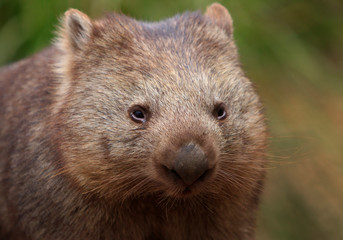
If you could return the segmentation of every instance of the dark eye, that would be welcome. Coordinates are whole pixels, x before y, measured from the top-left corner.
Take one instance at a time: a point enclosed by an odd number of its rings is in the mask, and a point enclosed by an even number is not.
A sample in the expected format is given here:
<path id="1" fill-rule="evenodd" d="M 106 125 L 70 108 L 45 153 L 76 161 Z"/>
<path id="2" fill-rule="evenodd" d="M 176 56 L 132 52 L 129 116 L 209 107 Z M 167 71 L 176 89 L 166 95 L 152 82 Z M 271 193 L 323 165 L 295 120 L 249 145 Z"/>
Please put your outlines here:
<path id="1" fill-rule="evenodd" d="M 141 123 L 145 123 L 147 120 L 147 111 L 142 107 L 137 105 L 135 106 L 134 106 L 129 109 L 129 113 L 131 118 L 134 122 Z"/>
<path id="2" fill-rule="evenodd" d="M 223 120 L 227 117 L 227 113 L 226 106 L 222 103 L 220 104 L 219 104 L 215 107 L 214 112 L 215 113 L 213 113 L 215 117 L 219 120 Z"/>

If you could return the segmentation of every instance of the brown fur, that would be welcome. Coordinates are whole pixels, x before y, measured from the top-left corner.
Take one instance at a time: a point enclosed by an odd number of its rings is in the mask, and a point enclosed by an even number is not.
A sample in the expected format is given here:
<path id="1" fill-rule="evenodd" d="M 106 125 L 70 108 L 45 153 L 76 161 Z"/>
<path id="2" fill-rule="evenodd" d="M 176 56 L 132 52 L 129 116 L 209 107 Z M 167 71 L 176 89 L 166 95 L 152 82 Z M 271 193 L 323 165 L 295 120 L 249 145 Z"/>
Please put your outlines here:
<path id="1" fill-rule="evenodd" d="M 140 22 L 119 14 L 113 14 L 94 22 L 78 10 L 70 10 L 66 13 L 56 44 L 42 52 L 0 70 L 0 239 L 7 239 L 171 239 L 254 239 L 255 216 L 264 177 L 266 129 L 260 103 L 251 83 L 244 75 L 240 67 L 232 35 L 233 30 L 231 17 L 225 8 L 218 4 L 212 4 L 204 15 L 198 12 L 187 13 L 156 23 Z M 187 143 L 194 143 L 206 156 L 209 166 L 209 174 L 187 187 L 176 176 L 172 177 L 166 169 L 173 165 L 179 149 Z M 128 111 L 135 105 L 143 106 L 147 111 L 147 121 L 143 123 L 132 122 Z M 227 112 L 226 120 L 217 120 L 213 114 L 218 104 L 224 104 Z"/>

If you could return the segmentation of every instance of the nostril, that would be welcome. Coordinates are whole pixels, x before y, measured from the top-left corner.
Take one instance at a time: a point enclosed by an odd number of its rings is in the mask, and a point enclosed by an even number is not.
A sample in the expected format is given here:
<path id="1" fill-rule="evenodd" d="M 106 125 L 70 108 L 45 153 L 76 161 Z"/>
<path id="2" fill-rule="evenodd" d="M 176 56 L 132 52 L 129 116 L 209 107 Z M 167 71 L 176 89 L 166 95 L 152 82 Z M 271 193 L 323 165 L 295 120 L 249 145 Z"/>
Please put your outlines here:
<path id="1" fill-rule="evenodd" d="M 181 176 L 173 169 L 171 169 L 168 167 L 164 165 L 162 165 L 162 168 L 165 173 L 170 176 L 175 180 L 177 179 L 181 179 L 182 180 Z"/>
<path id="2" fill-rule="evenodd" d="M 203 181 L 206 179 L 210 172 L 210 169 L 206 170 L 198 179 L 198 180 Z"/>
<path id="3" fill-rule="evenodd" d="M 172 173 L 170 174 L 175 175 L 173 176 L 179 179 L 182 179 L 178 173 L 173 169 L 169 171 Z"/>

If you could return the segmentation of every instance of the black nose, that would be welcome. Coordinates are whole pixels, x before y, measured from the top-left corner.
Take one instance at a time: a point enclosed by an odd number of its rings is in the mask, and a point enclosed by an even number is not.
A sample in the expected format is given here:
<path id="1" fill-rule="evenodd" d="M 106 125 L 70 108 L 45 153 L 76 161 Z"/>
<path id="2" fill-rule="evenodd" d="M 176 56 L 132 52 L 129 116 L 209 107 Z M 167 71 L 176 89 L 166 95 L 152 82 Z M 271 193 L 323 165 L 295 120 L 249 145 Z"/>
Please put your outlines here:
<path id="1" fill-rule="evenodd" d="M 182 146 L 177 153 L 174 160 L 173 167 L 173 171 L 185 184 L 190 185 L 197 181 L 205 176 L 208 171 L 209 167 L 208 160 L 203 151 L 198 144 L 190 143 L 189 144 Z"/>

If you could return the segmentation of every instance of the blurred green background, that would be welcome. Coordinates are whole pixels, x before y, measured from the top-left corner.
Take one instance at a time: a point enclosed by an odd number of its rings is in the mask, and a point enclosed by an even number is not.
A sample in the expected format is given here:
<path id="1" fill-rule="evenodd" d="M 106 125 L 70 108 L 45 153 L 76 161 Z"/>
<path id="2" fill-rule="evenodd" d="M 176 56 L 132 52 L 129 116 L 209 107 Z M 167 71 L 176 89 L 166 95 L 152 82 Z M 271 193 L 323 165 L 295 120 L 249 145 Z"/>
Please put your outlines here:
<path id="1" fill-rule="evenodd" d="M 267 183 L 259 215 L 258 240 L 304 240 L 343 239 L 343 13 L 343 0 L 229 0 L 220 2 L 229 9 L 234 20 L 234 34 L 241 56 L 241 60 L 246 73 L 256 84 L 265 104 L 271 133 L 269 154 L 270 166 Z M 95 19 L 109 11 L 120 11 L 130 16 L 147 21 L 159 20 L 187 10 L 203 10 L 212 2 L 208 0 L 176 0 L 172 1 L 152 0 L 82 0 L 53 0 L 0 0 L 0 66 L 16 60 L 38 51 L 51 43 L 59 18 L 65 10 L 71 7 L 80 9 Z"/>

